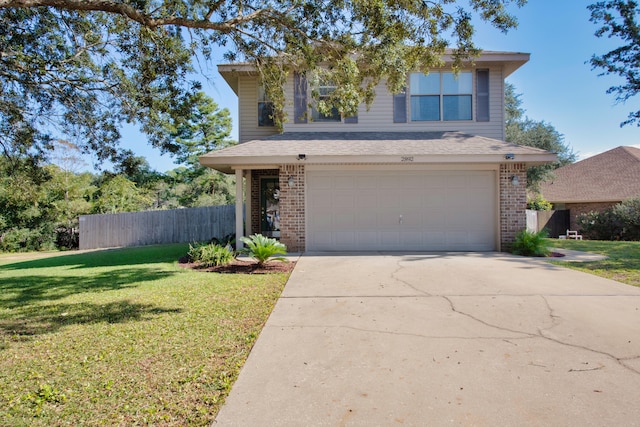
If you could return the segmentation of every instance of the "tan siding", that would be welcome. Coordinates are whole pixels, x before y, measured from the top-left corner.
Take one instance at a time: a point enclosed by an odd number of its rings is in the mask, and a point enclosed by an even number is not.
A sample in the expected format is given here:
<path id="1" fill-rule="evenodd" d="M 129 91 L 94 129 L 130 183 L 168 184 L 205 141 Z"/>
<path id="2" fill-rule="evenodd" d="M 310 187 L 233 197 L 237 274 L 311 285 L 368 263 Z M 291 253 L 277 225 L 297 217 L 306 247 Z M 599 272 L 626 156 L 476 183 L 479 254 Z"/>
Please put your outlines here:
<path id="1" fill-rule="evenodd" d="M 490 122 L 465 121 L 455 122 L 423 122 L 393 123 L 393 98 L 383 83 L 376 88 L 376 98 L 368 111 L 365 105 L 361 105 L 357 124 L 314 122 L 303 124 L 293 124 L 293 76 L 289 77 L 285 93 L 287 99 L 286 112 L 288 120 L 284 126 L 284 132 L 312 132 L 335 131 L 458 131 L 481 136 L 498 139 L 504 139 L 503 89 L 504 85 L 501 68 L 494 67 L 490 69 Z"/>
<path id="2" fill-rule="evenodd" d="M 491 127 L 494 133 L 500 136 L 493 136 L 497 139 L 503 140 L 505 136 L 504 109 L 504 82 L 503 73 L 500 68 L 491 68 L 490 71 L 490 121 Z"/>
<path id="3" fill-rule="evenodd" d="M 260 139 L 278 132 L 275 127 L 264 127 L 258 126 L 258 82 L 257 77 L 240 76 L 238 84 L 239 112 L 239 141 L 240 143 L 255 139 Z"/>

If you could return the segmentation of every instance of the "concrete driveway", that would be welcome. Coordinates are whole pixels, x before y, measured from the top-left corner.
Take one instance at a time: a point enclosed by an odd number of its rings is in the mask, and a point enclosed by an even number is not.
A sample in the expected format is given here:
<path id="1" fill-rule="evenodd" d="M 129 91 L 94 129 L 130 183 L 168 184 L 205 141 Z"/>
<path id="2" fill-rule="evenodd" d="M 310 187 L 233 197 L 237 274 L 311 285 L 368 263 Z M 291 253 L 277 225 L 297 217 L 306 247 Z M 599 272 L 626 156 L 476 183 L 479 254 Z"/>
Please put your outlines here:
<path id="1" fill-rule="evenodd" d="M 445 425 L 512 426 L 625 426 L 640 425 L 640 289 L 536 260 L 497 253 L 436 253 L 424 254 L 306 255 L 302 256 L 214 425 L 219 426 L 436 426 Z"/>

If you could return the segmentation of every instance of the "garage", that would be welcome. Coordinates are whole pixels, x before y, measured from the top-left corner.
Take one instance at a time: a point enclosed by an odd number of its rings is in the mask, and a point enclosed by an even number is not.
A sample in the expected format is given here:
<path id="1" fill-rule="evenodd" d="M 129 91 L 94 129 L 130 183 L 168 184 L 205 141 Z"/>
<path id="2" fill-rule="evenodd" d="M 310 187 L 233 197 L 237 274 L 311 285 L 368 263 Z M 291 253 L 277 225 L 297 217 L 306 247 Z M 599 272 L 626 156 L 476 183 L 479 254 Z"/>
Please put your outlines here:
<path id="1" fill-rule="evenodd" d="M 306 230 L 307 250 L 326 251 L 371 251 L 378 250 L 401 251 L 492 251 L 497 249 L 497 190 L 496 171 L 492 170 L 307 170 L 306 175 Z"/>

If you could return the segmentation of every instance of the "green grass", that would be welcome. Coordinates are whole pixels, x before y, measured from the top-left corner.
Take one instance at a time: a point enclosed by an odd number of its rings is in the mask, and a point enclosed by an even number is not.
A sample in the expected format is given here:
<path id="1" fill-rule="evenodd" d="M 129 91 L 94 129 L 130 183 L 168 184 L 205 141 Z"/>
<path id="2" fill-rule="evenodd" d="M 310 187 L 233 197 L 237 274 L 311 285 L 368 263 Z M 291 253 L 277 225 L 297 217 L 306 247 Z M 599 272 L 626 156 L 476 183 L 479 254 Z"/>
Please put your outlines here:
<path id="1" fill-rule="evenodd" d="M 80 425 L 206 425 L 212 422 L 283 288 L 288 275 L 225 275 L 180 269 L 175 261 L 188 250 L 188 245 L 166 245 L 75 254 L 54 254 L 46 258 L 30 259 L 0 256 L 0 418 L 0 425 L 25 426 Z"/>
<path id="2" fill-rule="evenodd" d="M 611 279 L 634 286 L 640 286 L 640 242 L 626 242 L 596 241 L 586 240 L 582 241 L 550 239 L 552 247 L 563 248 L 595 253 L 601 254 L 607 256 L 606 260 L 584 263 L 560 262 L 559 261 L 553 262 L 560 265 Z"/>

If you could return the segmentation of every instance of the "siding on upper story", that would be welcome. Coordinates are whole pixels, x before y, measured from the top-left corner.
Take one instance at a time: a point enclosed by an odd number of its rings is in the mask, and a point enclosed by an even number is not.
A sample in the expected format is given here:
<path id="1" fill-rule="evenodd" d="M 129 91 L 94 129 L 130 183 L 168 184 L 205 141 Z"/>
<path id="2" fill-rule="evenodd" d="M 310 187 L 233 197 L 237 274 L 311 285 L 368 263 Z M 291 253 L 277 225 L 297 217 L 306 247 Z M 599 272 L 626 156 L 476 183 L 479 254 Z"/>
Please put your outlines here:
<path id="1" fill-rule="evenodd" d="M 386 84 L 382 83 L 376 88 L 376 97 L 368 111 L 365 105 L 360 106 L 357 123 L 321 122 L 314 122 L 310 120 L 305 123 L 298 124 L 294 123 L 293 96 L 294 85 L 293 76 L 289 77 L 284 97 L 288 100 L 285 109 L 288 120 L 284 125 L 284 132 L 363 131 L 456 131 L 503 140 L 504 138 L 504 81 L 501 68 L 496 67 L 490 68 L 485 67 L 481 69 L 489 69 L 489 96 L 490 122 L 475 122 L 476 100 L 476 79 L 475 70 L 473 70 L 473 87 L 472 108 L 474 119 L 467 121 L 424 121 L 412 122 L 410 116 L 410 90 L 408 86 L 406 99 L 408 119 L 406 123 L 394 123 L 393 104 L 393 95 L 386 89 Z"/>
<path id="2" fill-rule="evenodd" d="M 269 126 L 258 126 L 258 76 L 240 76 L 238 79 L 239 131 L 239 141 L 240 143 L 256 139 L 260 139 L 278 133 L 275 127 Z"/>
<path id="3" fill-rule="evenodd" d="M 476 110 L 476 74 L 473 68 L 473 92 L 472 102 L 473 120 L 465 121 L 422 121 L 412 122 L 410 116 L 410 90 L 408 86 L 406 99 L 408 119 L 406 123 L 394 123 L 393 96 L 382 82 L 377 88 L 375 100 L 368 110 L 363 103 L 359 110 L 357 123 L 327 122 L 315 122 L 309 119 L 306 123 L 294 124 L 294 78 L 292 73 L 289 77 L 285 89 L 285 111 L 287 119 L 283 130 L 287 132 L 368 131 L 455 131 L 502 140 L 505 136 L 504 123 L 504 81 L 502 67 L 480 67 L 489 70 L 489 121 L 479 122 L 475 120 Z M 239 143 L 262 138 L 277 133 L 276 127 L 258 126 L 258 76 L 240 76 L 238 82 L 239 112 Z"/>

